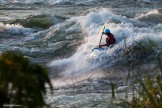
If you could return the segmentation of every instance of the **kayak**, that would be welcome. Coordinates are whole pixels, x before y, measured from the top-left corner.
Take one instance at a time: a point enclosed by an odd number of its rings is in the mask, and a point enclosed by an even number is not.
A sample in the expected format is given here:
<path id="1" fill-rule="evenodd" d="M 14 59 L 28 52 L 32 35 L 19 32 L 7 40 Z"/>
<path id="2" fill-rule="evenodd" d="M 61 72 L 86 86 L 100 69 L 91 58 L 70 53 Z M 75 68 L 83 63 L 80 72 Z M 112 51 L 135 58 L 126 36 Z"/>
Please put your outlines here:
<path id="1" fill-rule="evenodd" d="M 101 51 L 106 50 L 113 47 L 114 45 L 115 44 L 111 45 L 108 47 L 98 47 L 98 46 L 92 49 L 92 51 L 97 50 Z"/>
<path id="2" fill-rule="evenodd" d="M 101 51 L 106 50 L 109 48 L 107 47 L 100 47 L 102 48 L 97 47 L 93 49 L 92 50 L 92 51 L 97 50 Z"/>

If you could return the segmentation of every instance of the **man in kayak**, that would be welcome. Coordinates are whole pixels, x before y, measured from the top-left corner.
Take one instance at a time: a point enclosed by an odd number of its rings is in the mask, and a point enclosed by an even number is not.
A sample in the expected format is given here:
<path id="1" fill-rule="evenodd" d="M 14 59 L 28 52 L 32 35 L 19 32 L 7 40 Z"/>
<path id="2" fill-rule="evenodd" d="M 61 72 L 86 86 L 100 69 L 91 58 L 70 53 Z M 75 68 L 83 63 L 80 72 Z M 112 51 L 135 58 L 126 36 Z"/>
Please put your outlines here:
<path id="1" fill-rule="evenodd" d="M 107 35 L 106 42 L 106 44 L 100 45 L 99 46 L 100 49 L 102 46 L 108 46 L 109 47 L 111 45 L 115 44 L 116 40 L 113 34 L 109 32 L 111 31 L 108 29 L 107 29 L 103 32 L 101 33 Z"/>

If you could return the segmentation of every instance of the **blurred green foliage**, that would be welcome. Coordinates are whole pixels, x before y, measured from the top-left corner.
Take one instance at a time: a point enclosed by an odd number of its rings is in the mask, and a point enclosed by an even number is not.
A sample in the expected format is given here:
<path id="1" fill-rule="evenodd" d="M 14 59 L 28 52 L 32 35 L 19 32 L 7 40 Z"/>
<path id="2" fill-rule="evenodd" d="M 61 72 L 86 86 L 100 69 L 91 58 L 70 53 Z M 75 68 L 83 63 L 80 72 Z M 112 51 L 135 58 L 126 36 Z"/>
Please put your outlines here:
<path id="1" fill-rule="evenodd" d="M 51 91 L 52 91 L 52 85 L 48 76 L 48 70 L 39 65 L 35 64 L 31 64 L 28 59 L 23 56 L 22 54 L 18 54 L 13 52 L 6 52 L 0 55 L 0 108 L 3 107 L 4 104 L 9 104 L 22 105 L 23 107 L 24 108 L 37 108 L 41 107 L 46 106 L 43 96 L 46 94 L 47 90 L 47 85 L 49 86 Z"/>
<path id="2" fill-rule="evenodd" d="M 157 75 L 153 77 L 155 78 L 150 78 L 153 76 L 147 75 L 144 79 L 143 81 L 141 78 L 138 78 L 139 81 L 138 81 L 140 85 L 138 91 L 136 88 L 136 94 L 133 94 L 132 98 L 130 100 L 126 100 L 122 102 L 122 106 L 125 108 L 162 108 L 162 83 L 161 79 L 162 81 L 160 74 Z"/>
<path id="3" fill-rule="evenodd" d="M 143 75 L 139 72 L 136 73 L 138 74 L 136 80 L 130 85 L 135 89 L 131 89 L 133 90 L 133 94 L 131 98 L 129 100 L 128 97 L 120 103 L 121 106 L 125 108 L 162 108 L 162 62 L 161 64 L 162 58 L 162 53 L 159 53 L 157 57 L 157 70 L 154 71 L 156 72 L 150 71 L 149 71 L 144 75 Z M 128 93 L 126 90 L 126 94 Z"/>
<path id="4" fill-rule="evenodd" d="M 133 45 L 128 47 L 129 48 L 125 47 L 125 51 L 124 49 L 121 54 L 124 56 L 133 57 L 131 58 L 135 57 L 136 58 L 140 56 L 144 56 L 144 59 L 142 58 L 139 59 L 138 66 L 137 63 L 134 61 L 137 59 L 132 59 L 132 62 L 128 64 L 128 67 L 131 69 L 128 71 L 128 75 L 126 79 L 126 83 L 125 98 L 115 97 L 116 98 L 120 100 L 114 104 L 123 108 L 162 108 L 162 59 L 161 40 L 155 40 L 148 38 L 145 39 L 137 42 L 135 41 Z M 150 54 L 154 54 L 154 61 L 151 57 L 148 59 L 146 59 L 147 55 L 150 56 Z M 148 60 L 152 61 L 151 67 L 148 66 L 150 65 L 147 65 Z M 117 94 L 113 88 L 112 91 L 113 89 L 112 95 Z M 126 46 L 126 43 L 124 43 L 124 46 Z"/>

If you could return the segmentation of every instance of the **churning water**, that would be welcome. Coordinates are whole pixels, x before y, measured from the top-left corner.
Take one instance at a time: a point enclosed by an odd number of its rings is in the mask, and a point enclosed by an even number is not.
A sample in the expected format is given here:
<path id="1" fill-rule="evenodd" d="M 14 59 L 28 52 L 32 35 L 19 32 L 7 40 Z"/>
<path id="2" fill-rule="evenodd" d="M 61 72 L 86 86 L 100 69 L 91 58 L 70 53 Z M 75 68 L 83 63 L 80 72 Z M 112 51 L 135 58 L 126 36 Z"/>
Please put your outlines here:
<path id="1" fill-rule="evenodd" d="M 94 92 L 94 89 L 86 90 L 91 85 L 84 79 L 95 78 L 101 78 L 105 77 L 105 73 L 109 73 L 107 75 L 115 78 L 107 81 L 109 82 L 117 80 L 122 81 L 116 76 L 124 76 L 123 72 L 119 72 L 118 67 L 122 67 L 134 61 L 138 62 L 142 60 L 149 64 L 151 60 L 155 58 L 161 48 L 162 36 L 162 4 L 161 0 L 132 0 L 128 1 L 124 0 L 81 0 L 83 1 L 77 0 L 0 0 L 0 33 L 0 51 L 2 52 L 10 50 L 22 52 L 34 63 L 39 63 L 47 66 L 50 70 L 50 76 L 55 86 L 65 86 L 69 84 L 73 84 L 82 80 L 86 81 L 82 83 L 89 85 L 81 89 Z M 65 94 L 62 96 L 59 95 L 68 91 L 65 90 L 59 91 L 57 96 L 51 97 L 47 97 L 47 102 L 55 106 L 65 107 L 67 103 L 69 103 L 69 107 L 74 105 L 79 106 L 83 105 L 79 103 L 84 103 L 85 106 L 92 102 L 94 96 L 100 101 L 101 96 L 106 99 L 108 95 L 98 93 L 90 94 L 85 93 L 74 96 L 68 96 Z M 96 50 L 92 51 L 99 43 L 103 29 L 103 26 L 110 29 L 113 34 L 115 35 L 117 42 L 113 47 L 106 50 Z M 150 41 L 156 43 L 156 47 L 150 48 Z M 101 43 L 104 44 L 106 36 L 103 36 Z M 101 87 L 100 83 L 92 82 Z M 87 102 L 82 98 L 87 97 Z M 105 102 L 100 105 L 105 107 Z M 75 100 L 77 102 L 71 102 Z M 102 88 L 106 90 L 107 88 Z"/>

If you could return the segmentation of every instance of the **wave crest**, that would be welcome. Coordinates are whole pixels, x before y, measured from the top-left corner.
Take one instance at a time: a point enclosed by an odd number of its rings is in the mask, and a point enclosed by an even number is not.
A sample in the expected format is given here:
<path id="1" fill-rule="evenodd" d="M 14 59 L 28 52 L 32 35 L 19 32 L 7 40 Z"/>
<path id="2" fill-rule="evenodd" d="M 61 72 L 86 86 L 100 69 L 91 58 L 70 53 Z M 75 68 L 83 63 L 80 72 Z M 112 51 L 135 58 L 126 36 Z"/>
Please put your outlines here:
<path id="1" fill-rule="evenodd" d="M 32 33 L 34 31 L 32 29 L 28 28 L 24 28 L 22 25 L 18 24 L 6 24 L 0 23 L 0 32 L 6 32 L 11 34 L 15 34 L 19 35 L 20 34 L 24 35 L 28 35 Z"/>

